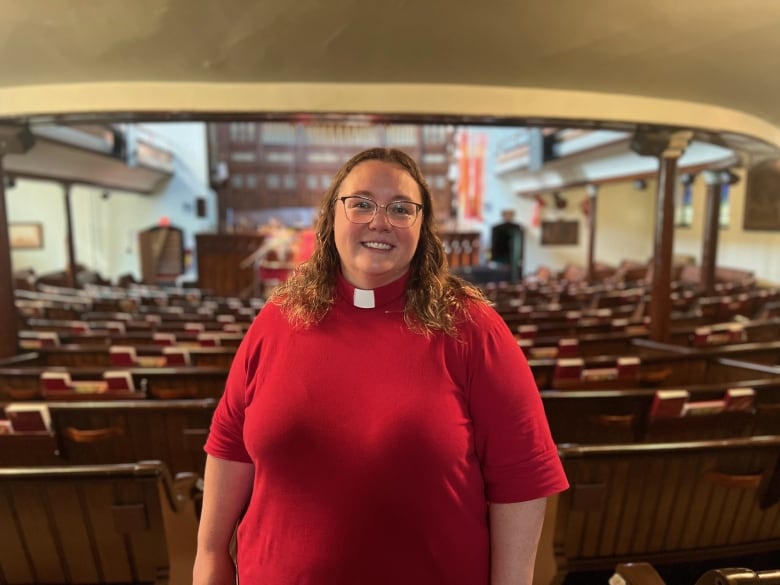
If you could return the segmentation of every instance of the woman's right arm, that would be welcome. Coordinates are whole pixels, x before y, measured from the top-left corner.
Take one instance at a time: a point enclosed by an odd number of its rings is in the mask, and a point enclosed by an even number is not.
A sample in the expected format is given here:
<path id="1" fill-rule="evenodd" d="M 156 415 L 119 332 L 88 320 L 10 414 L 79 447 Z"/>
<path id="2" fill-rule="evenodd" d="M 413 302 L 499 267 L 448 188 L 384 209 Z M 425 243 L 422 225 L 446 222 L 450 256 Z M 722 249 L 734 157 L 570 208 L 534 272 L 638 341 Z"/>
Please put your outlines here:
<path id="1" fill-rule="evenodd" d="M 229 546 L 237 523 L 246 506 L 252 491 L 254 468 L 253 464 L 225 460 L 208 455 L 205 468 L 203 502 L 198 534 L 198 548 L 193 573 L 193 585 L 235 585 L 236 581 L 235 567 L 230 554 Z"/>

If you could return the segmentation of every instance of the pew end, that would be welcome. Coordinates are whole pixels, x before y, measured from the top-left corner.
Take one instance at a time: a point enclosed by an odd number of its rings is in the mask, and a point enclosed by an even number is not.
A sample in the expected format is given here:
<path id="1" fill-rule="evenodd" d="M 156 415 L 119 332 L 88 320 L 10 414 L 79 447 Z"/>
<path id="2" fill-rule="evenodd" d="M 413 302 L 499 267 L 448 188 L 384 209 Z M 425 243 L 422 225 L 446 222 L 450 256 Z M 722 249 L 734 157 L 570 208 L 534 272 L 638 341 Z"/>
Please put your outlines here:
<path id="1" fill-rule="evenodd" d="M 757 572 L 747 568 L 720 568 L 706 571 L 695 581 L 695 585 L 780 585 L 780 569 Z M 645 562 L 618 563 L 609 585 L 666 585 L 666 581 L 661 577 L 652 564 Z"/>
<path id="2" fill-rule="evenodd" d="M 11 585 L 36 582 L 49 583 L 114 584 L 125 583 L 182 585 L 191 581 L 191 570 L 196 548 L 197 522 L 194 503 L 196 478 L 189 474 L 171 478 L 164 464 L 158 461 L 143 461 L 133 464 L 64 467 L 0 468 L 0 567 L 5 583 Z"/>
<path id="3" fill-rule="evenodd" d="M 642 562 L 631 562 L 629 563 L 619 563 L 615 570 L 615 574 L 610 580 L 610 585 L 665 585 L 665 582 L 655 569 L 650 563 Z"/>

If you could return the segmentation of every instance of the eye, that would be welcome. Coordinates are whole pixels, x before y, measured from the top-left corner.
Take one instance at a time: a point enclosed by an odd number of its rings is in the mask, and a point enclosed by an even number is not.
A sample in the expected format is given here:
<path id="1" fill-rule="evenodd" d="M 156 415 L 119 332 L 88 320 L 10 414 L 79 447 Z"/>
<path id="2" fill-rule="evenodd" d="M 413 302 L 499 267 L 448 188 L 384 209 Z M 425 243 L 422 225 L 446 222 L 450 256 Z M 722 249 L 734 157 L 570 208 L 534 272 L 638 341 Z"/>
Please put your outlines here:
<path id="1" fill-rule="evenodd" d="M 362 211 L 373 211 L 375 207 L 374 203 L 368 200 L 360 198 L 348 198 L 350 208 Z"/>
<path id="2" fill-rule="evenodd" d="M 416 209 L 414 205 L 410 203 L 398 202 L 393 202 L 388 205 L 388 212 L 395 216 L 407 216 L 414 215 Z"/>

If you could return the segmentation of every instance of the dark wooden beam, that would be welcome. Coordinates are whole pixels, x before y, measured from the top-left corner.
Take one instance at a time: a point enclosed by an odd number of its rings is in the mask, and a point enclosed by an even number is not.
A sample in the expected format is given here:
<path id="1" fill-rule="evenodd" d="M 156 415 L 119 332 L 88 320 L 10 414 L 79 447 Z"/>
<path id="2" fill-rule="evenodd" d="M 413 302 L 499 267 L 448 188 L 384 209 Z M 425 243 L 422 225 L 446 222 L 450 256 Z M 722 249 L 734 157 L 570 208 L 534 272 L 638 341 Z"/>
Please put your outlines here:
<path id="1" fill-rule="evenodd" d="M 3 325 L 0 329 L 0 358 L 10 357 L 17 353 L 18 338 L 18 326 L 14 298 L 13 275 L 5 197 L 5 175 L 3 171 L 3 153 L 0 149 L 0 283 L 4 283 L 0 287 L 0 321 Z"/>
<path id="2" fill-rule="evenodd" d="M 4 158 L 6 154 L 22 154 L 28 151 L 35 143 L 35 138 L 26 126 L 21 126 L 10 132 L 3 132 L 0 136 L 0 325 L 0 358 L 13 356 L 17 353 L 18 341 L 18 320 L 15 306 L 13 273 L 5 193 Z"/>
<path id="3" fill-rule="evenodd" d="M 590 185 L 587 187 L 588 195 L 587 201 L 588 209 L 588 232 L 589 238 L 588 242 L 587 263 L 587 280 L 592 283 L 595 278 L 595 248 L 597 224 L 598 186 Z"/>
<path id="4" fill-rule="evenodd" d="M 706 183 L 706 203 L 704 219 L 704 230 L 702 248 L 701 285 L 705 293 L 711 295 L 715 293 L 717 254 L 719 231 L 720 227 L 719 223 L 721 199 L 723 185 L 718 172 L 705 172 L 704 176 Z"/>
<path id="5" fill-rule="evenodd" d="M 76 268 L 73 233 L 71 195 L 72 185 L 69 183 L 63 183 L 64 193 L 64 199 L 66 226 L 67 265 L 65 270 L 67 285 L 74 289 L 76 285 Z"/>

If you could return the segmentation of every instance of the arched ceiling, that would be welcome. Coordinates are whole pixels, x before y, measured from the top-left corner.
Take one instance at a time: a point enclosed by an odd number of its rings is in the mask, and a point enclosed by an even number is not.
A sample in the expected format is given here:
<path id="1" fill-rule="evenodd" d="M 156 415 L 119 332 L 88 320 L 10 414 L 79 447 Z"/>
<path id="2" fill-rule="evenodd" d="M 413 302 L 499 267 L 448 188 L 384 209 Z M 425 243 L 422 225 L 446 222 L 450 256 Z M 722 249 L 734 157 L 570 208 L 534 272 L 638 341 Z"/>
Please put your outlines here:
<path id="1" fill-rule="evenodd" d="M 301 112 L 410 113 L 667 124 L 749 135 L 780 147 L 780 3 L 775 0 L 711 0 L 706 3 L 682 0 L 625 1 L 621 0 L 501 0 L 480 3 L 461 0 L 224 0 L 102 0 L 96 3 L 67 0 L 4 1 L 0 29 L 0 116 L 15 118 L 45 114 L 100 112 Z"/>

